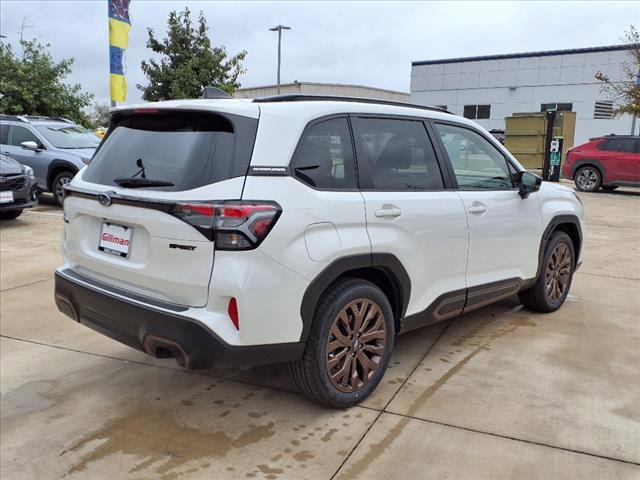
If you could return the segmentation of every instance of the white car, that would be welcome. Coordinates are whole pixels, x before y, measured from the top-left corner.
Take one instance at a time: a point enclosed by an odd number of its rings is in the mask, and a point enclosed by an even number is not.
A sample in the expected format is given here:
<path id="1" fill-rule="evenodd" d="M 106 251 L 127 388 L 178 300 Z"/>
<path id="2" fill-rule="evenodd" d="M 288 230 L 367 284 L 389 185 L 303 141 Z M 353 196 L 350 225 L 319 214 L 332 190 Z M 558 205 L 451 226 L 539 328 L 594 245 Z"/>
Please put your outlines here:
<path id="1" fill-rule="evenodd" d="M 541 312 L 556 311 L 564 302 L 583 251 L 583 207 L 573 191 L 528 173 L 499 142 L 475 123 L 436 108 L 336 97 L 283 96 L 252 100 L 225 99 L 169 101 L 113 110 L 109 131 L 91 162 L 65 189 L 63 245 L 65 264 L 56 271 L 55 296 L 58 308 L 74 320 L 155 357 L 175 357 L 180 365 L 194 369 L 219 364 L 260 364 L 290 361 L 295 382 L 311 399 L 331 407 L 348 407 L 368 396 L 380 381 L 388 364 L 396 335 L 456 316 L 517 293 L 525 307 Z"/>

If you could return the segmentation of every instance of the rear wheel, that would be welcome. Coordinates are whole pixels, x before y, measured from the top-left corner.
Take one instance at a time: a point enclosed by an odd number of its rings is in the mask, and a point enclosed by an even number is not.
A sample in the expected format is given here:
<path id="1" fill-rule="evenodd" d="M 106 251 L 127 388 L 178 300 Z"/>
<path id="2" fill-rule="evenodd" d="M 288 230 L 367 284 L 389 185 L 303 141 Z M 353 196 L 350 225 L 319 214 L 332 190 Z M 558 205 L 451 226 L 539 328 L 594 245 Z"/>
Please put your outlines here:
<path id="1" fill-rule="evenodd" d="M 575 254 L 573 244 L 570 238 L 566 233 L 559 231 L 553 234 L 546 247 L 541 270 L 539 277 L 533 287 L 519 293 L 519 297 L 524 306 L 530 310 L 547 313 L 557 310 L 564 302 L 568 294 L 572 281 L 575 265 Z"/>
<path id="2" fill-rule="evenodd" d="M 63 171 L 56 176 L 53 181 L 52 186 L 52 191 L 55 203 L 61 207 L 64 199 L 64 186 L 70 182 L 73 179 L 74 175 L 71 171 Z"/>
<path id="3" fill-rule="evenodd" d="M 304 356 L 301 360 L 291 364 L 291 373 L 300 390 L 312 400 L 329 407 L 344 408 L 354 405 L 368 396 L 378 385 L 387 367 L 395 338 L 395 324 L 392 310 L 386 295 L 374 284 L 360 279 L 348 278 L 339 281 L 323 295 L 319 303 L 314 316 Z"/>
<path id="4" fill-rule="evenodd" d="M 596 167 L 590 166 L 583 166 L 575 174 L 575 184 L 578 190 L 586 192 L 594 192 L 598 190 L 602 183 L 602 176 L 600 172 Z"/>
<path id="5" fill-rule="evenodd" d="M 21 209 L 17 209 L 19 210 L 12 210 L 4 212 L 0 212 L 0 219 L 5 220 L 9 220 L 14 219 L 18 217 L 22 214 L 23 210 Z"/>

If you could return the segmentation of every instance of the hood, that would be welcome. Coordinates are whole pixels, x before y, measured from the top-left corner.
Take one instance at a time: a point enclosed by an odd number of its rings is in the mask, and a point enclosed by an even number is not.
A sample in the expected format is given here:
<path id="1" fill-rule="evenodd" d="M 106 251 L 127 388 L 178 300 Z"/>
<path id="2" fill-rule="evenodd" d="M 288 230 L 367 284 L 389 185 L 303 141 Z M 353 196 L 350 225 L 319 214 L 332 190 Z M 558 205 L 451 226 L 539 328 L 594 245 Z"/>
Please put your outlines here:
<path id="1" fill-rule="evenodd" d="M 66 149 L 60 148 L 59 150 L 64 152 L 70 154 L 74 155 L 80 158 L 84 158 L 88 159 L 92 158 L 92 157 L 95 152 L 96 148 L 82 148 Z"/>
<path id="2" fill-rule="evenodd" d="M 22 167 L 20 163 L 13 159 L 5 155 L 0 155 L 0 174 L 5 175 L 9 175 L 22 174 Z"/>

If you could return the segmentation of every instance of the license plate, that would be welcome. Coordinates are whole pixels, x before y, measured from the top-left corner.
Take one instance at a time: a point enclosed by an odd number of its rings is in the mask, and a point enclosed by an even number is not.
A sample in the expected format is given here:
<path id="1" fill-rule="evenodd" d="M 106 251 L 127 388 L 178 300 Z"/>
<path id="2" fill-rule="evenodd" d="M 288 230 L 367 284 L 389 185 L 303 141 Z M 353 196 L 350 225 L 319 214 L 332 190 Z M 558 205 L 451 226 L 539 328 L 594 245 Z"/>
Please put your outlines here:
<path id="1" fill-rule="evenodd" d="M 107 222 L 103 222 L 100 236 L 98 249 L 103 252 L 126 258 L 129 256 L 133 231 L 132 227 L 123 226 Z"/>
<path id="2" fill-rule="evenodd" d="M 14 201 L 13 192 L 11 191 L 3 191 L 5 192 L 0 192 L 0 203 L 10 203 Z"/>

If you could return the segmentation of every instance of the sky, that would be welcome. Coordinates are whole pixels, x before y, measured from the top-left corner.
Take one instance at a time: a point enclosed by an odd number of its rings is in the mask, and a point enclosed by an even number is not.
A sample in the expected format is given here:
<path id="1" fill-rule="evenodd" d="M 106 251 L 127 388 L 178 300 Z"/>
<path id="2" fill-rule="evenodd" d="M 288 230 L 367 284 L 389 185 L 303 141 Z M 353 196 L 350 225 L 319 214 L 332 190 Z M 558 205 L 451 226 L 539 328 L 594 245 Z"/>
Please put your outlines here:
<path id="1" fill-rule="evenodd" d="M 127 103 L 139 102 L 142 94 L 135 86 L 147 82 L 140 68 L 141 61 L 152 56 L 146 46 L 147 28 L 153 28 L 158 36 L 164 37 L 168 12 L 190 7 L 193 19 L 201 9 L 208 20 L 210 37 L 215 45 L 224 45 L 230 55 L 246 49 L 247 55 L 244 65 L 247 71 L 239 80 L 244 87 L 276 84 L 277 34 L 268 28 L 281 23 L 293 29 L 283 33 L 281 82 L 301 81 L 356 84 L 409 92 L 411 61 L 457 57 L 598 46 L 620 44 L 625 29 L 631 24 L 640 25 L 640 2 L 606 1 L 528 2 L 384 2 L 380 1 L 334 2 L 257 2 L 169 1 L 131 0 L 130 10 L 132 26 L 125 64 L 128 87 Z M 22 35 L 51 45 L 50 50 L 55 60 L 72 57 L 75 61 L 68 83 L 81 83 L 83 90 L 94 94 L 96 103 L 109 103 L 107 0 L 44 1 L 2 0 L 0 4 L 0 34 L 17 47 L 23 21 L 26 26 Z"/>

